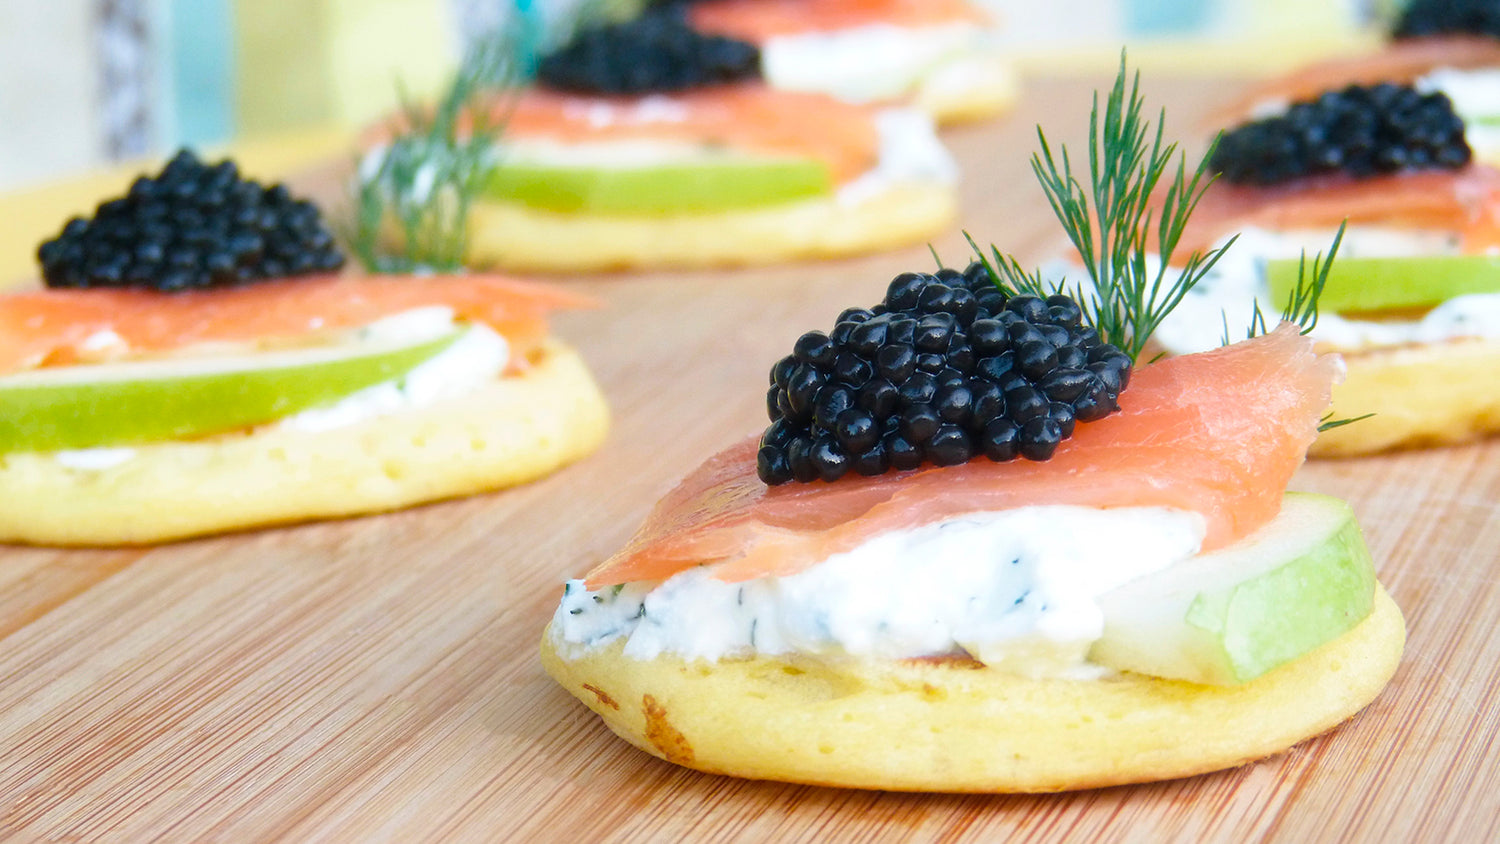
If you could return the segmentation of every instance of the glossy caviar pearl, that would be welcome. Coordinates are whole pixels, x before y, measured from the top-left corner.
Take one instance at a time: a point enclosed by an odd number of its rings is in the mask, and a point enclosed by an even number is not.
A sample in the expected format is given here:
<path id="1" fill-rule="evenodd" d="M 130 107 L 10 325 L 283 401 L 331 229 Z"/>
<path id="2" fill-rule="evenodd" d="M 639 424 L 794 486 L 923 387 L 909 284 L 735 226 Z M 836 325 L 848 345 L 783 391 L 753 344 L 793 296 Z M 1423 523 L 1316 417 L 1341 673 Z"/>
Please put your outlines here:
<path id="1" fill-rule="evenodd" d="M 995 419 L 985 426 L 980 439 L 980 446 L 983 454 L 991 460 L 997 462 L 1004 462 L 1016 459 L 1020 453 L 1019 428 L 1008 419 Z"/>
<path id="2" fill-rule="evenodd" d="M 890 417 L 900 405 L 900 392 L 893 384 L 888 381 L 882 379 L 869 382 L 860 391 L 858 398 L 858 406 L 872 414 L 873 417 L 878 419 Z"/>
<path id="3" fill-rule="evenodd" d="M 941 418 L 933 408 L 924 404 L 908 406 L 901 417 L 900 434 L 910 442 L 925 445 L 937 431 L 942 422 Z"/>
<path id="4" fill-rule="evenodd" d="M 939 427 L 932 437 L 927 449 L 928 457 L 938 466 L 949 466 L 967 462 L 974 454 L 973 444 L 968 434 L 957 425 L 946 424 Z"/>
<path id="5" fill-rule="evenodd" d="M 786 451 L 782 449 L 769 446 L 762 446 L 757 453 L 757 472 L 769 484 L 781 484 L 793 480 L 793 475 Z"/>
<path id="6" fill-rule="evenodd" d="M 921 448 L 898 433 L 888 434 L 883 438 L 883 446 L 888 456 L 890 467 L 895 470 L 904 471 L 917 468 L 922 463 L 924 456 Z"/>
<path id="7" fill-rule="evenodd" d="M 1057 422 L 1044 415 L 1023 424 L 1020 433 L 1020 454 L 1027 459 L 1035 461 L 1043 461 L 1051 458 L 1062 438 L 1061 429 Z"/>
<path id="8" fill-rule="evenodd" d="M 878 440 L 854 460 L 852 468 L 859 474 L 863 476 L 874 476 L 882 474 L 890 470 L 891 464 L 884 445 L 882 441 Z"/>
<path id="9" fill-rule="evenodd" d="M 834 433 L 841 445 L 847 452 L 855 454 L 862 453 L 876 444 L 880 437 L 880 431 L 874 416 L 863 409 L 852 408 L 839 415 L 834 428 Z"/>
<path id="10" fill-rule="evenodd" d="M 940 418 L 945 422 L 961 425 L 966 424 L 973 413 L 973 394 L 964 386 L 953 386 L 944 388 L 935 395 L 933 406 Z"/>
<path id="11" fill-rule="evenodd" d="M 812 331 L 804 334 L 795 342 L 793 349 L 793 356 L 799 361 L 811 364 L 820 368 L 831 368 L 837 357 L 837 348 L 827 335 L 817 331 Z"/>
<path id="12" fill-rule="evenodd" d="M 805 437 L 799 437 L 792 440 L 787 447 L 788 466 L 795 481 L 806 483 L 817 479 L 819 474 L 811 459 L 812 441 Z"/>
<path id="13" fill-rule="evenodd" d="M 897 344 L 883 347 L 876 354 L 877 368 L 881 376 L 893 383 L 903 382 L 915 372 L 917 367 L 917 356 L 911 345 Z"/>
<path id="14" fill-rule="evenodd" d="M 818 437 L 814 442 L 810 452 L 810 459 L 814 469 L 820 479 L 830 482 L 838 480 L 849 470 L 851 461 L 848 456 L 832 436 L 826 434 Z"/>

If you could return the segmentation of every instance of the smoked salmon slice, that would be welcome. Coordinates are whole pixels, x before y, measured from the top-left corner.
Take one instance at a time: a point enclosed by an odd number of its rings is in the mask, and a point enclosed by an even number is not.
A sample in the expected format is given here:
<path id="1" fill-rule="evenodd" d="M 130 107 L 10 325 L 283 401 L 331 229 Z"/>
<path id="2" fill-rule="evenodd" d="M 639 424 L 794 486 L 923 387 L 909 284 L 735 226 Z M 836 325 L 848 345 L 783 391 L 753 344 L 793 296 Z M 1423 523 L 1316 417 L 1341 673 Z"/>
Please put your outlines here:
<path id="1" fill-rule="evenodd" d="M 1346 219 L 1352 224 L 1375 224 L 1447 230 L 1462 236 L 1464 252 L 1477 253 L 1500 245 L 1500 171 L 1487 165 L 1473 164 L 1458 170 L 1425 170 L 1362 178 L 1340 175 L 1318 176 L 1272 187 L 1234 185 L 1221 179 L 1212 184 L 1191 217 L 1180 245 L 1184 251 L 1207 249 L 1226 234 L 1249 227 L 1283 230 L 1303 228 L 1334 228 Z"/>
<path id="2" fill-rule="evenodd" d="M 994 22 L 987 13 L 966 0 L 709 0 L 692 5 L 688 17 L 694 28 L 706 33 L 725 35 L 757 43 L 776 37 L 811 32 L 828 32 L 876 24 L 888 24 L 907 27 L 929 26 L 954 22 L 971 22 L 990 26 Z"/>
<path id="3" fill-rule="evenodd" d="M 493 97 L 480 108 L 488 124 L 505 126 L 505 138 L 525 140 L 544 139 L 566 144 L 590 142 L 653 140 L 685 143 L 765 155 L 812 159 L 824 163 L 834 183 L 844 183 L 871 170 L 878 163 L 880 138 L 876 122 L 877 106 L 845 102 L 824 94 L 776 90 L 759 83 L 739 83 L 637 97 L 577 94 L 538 88 Z M 366 133 L 365 146 L 377 146 L 406 130 L 409 118 L 400 114 Z M 474 112 L 459 116 L 459 133 L 467 133 L 474 123 Z"/>
<path id="4" fill-rule="evenodd" d="M 756 440 L 743 441 L 707 461 L 659 503 L 627 546 L 586 575 L 589 589 L 626 582 L 660 580 L 697 565 L 715 563 L 714 577 L 730 582 L 795 573 L 884 532 L 921 526 L 966 513 L 1038 505 L 1076 505 L 1098 507 L 1159 506 L 1200 512 L 1208 525 L 1204 551 L 1225 546 L 1263 525 L 1278 512 L 1287 483 L 1304 458 L 1343 369 L 1339 358 L 1314 354 L 1312 342 L 1288 324 L 1270 334 L 1210 352 L 1173 358 L 1138 369 L 1120 398 L 1122 412 L 1079 427 L 1049 461 L 994 463 L 982 457 L 958 466 L 767 488 L 756 476 Z"/>
<path id="5" fill-rule="evenodd" d="M 836 184 L 848 181 L 874 168 L 880 153 L 874 108 L 840 101 L 826 95 L 773 90 L 761 84 L 735 84 L 639 97 L 595 96 L 531 88 L 513 101 L 497 100 L 492 104 L 492 119 L 504 122 L 508 138 L 546 138 L 565 143 L 592 141 L 647 140 L 679 141 L 774 156 L 812 158 L 824 163 Z"/>
<path id="6" fill-rule="evenodd" d="M 451 307 L 458 319 L 485 322 L 523 350 L 545 336 L 545 316 L 555 310 L 596 306 L 593 299 L 577 293 L 492 275 L 354 277 L 329 275 L 272 281 L 243 287 L 180 293 L 165 293 L 134 289 L 38 289 L 0 295 L 0 373 L 54 363 L 70 363 L 89 356 L 89 340 L 102 332 L 114 332 L 132 353 L 164 351 L 206 342 L 244 342 L 284 339 L 365 325 L 386 316 L 421 307 L 440 305 Z"/>

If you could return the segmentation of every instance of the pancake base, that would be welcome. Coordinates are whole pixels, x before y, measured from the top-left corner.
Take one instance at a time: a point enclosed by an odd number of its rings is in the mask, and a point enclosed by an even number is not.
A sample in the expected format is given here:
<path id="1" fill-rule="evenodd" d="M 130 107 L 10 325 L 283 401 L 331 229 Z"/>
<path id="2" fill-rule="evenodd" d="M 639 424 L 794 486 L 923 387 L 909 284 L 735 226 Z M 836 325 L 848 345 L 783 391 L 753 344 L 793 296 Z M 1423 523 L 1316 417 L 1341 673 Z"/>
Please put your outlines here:
<path id="1" fill-rule="evenodd" d="M 1394 674 L 1406 637 L 1401 613 L 1385 591 L 1377 587 L 1372 615 L 1340 638 L 1241 687 L 1219 688 L 1131 675 L 1103 681 L 1030 680 L 969 665 L 901 663 L 865 670 L 835 670 L 817 664 L 771 658 L 713 663 L 667 658 L 643 661 L 622 657 L 622 643 L 571 658 L 560 655 L 549 629 L 542 642 L 542 662 L 548 673 L 601 717 L 613 731 L 638 748 L 671 762 L 711 773 L 819 785 L 905 791 L 972 792 L 1051 792 L 1178 778 L 1237 766 L 1281 751 L 1338 725 L 1373 700 Z"/>
<path id="2" fill-rule="evenodd" d="M 921 83 L 914 95 L 915 104 L 931 116 L 939 126 L 949 126 L 991 118 L 1009 111 L 1018 99 L 1020 85 L 1014 69 L 997 55 L 977 54 L 953 61 L 934 70 Z"/>
<path id="3" fill-rule="evenodd" d="M 0 541 L 69 546 L 145 544 L 266 525 L 371 513 L 506 487 L 532 480 L 590 453 L 604 440 L 609 415 L 602 395 L 578 354 L 560 343 L 549 341 L 532 369 L 522 375 L 506 376 L 467 396 L 326 431 L 309 432 L 269 428 L 203 439 L 141 446 L 133 459 L 101 471 L 68 469 L 46 453 L 0 455 Z"/>
<path id="4" fill-rule="evenodd" d="M 1352 418 L 1373 412 L 1373 417 L 1321 433 L 1309 450 L 1311 457 L 1347 457 L 1397 449 L 1463 443 L 1500 431 L 1500 391 L 1494 387 L 1495 373 L 1500 370 L 1500 340 L 1465 339 L 1447 342 L 1342 354 L 1348 367 L 1347 379 L 1333 388 L 1333 418 Z"/>
<path id="5" fill-rule="evenodd" d="M 826 197 L 761 208 L 710 213 L 632 217 L 550 212 L 492 199 L 478 200 L 471 209 L 470 264 L 533 272 L 597 271 L 642 268 L 694 268 L 760 265 L 810 258 L 826 258 L 886 250 L 923 242 L 948 227 L 957 216 L 957 187 L 948 183 L 903 183 L 859 203 L 848 204 Z"/>

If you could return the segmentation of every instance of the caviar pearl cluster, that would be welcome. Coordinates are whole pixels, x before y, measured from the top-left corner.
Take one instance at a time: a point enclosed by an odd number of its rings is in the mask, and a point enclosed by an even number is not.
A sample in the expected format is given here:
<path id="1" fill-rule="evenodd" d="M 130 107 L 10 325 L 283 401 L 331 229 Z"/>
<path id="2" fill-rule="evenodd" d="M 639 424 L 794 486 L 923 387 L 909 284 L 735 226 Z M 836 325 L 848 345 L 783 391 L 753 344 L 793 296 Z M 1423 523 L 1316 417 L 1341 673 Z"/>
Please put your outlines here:
<path id="1" fill-rule="evenodd" d="M 761 77 L 760 54 L 757 46 L 730 38 L 700 34 L 689 26 L 681 9 L 670 7 L 650 9 L 633 21 L 585 30 L 568 46 L 543 58 L 538 67 L 538 80 L 553 89 L 582 93 L 630 95 L 679 90 Z"/>
<path id="2" fill-rule="evenodd" d="M 346 260 L 312 202 L 293 199 L 282 184 L 266 188 L 254 181 L 242 180 L 235 164 L 227 160 L 211 166 L 200 161 L 191 151 L 181 150 L 156 177 L 139 177 L 126 196 L 99 204 L 93 219 L 76 218 L 67 223 L 58 237 L 43 244 L 37 251 L 46 284 L 51 287 L 139 287 L 169 292 L 237 285 L 251 281 L 338 270 Z"/>
<path id="3" fill-rule="evenodd" d="M 892 280 L 884 300 L 873 308 L 844 310 L 830 333 L 808 332 L 797 340 L 792 354 L 774 364 L 767 399 L 771 423 L 760 441 L 757 473 L 766 484 L 836 480 L 851 472 L 868 476 L 930 464 L 955 465 L 982 455 L 994 461 L 1048 460 L 1079 423 L 1099 420 L 1118 409 L 1117 397 L 1129 382 L 1132 359 L 1083 323 L 1079 306 L 1069 297 L 1006 296 L 995 286 L 985 265 L 975 262 L 964 272 L 946 268 L 934 274 L 905 273 Z"/>
<path id="4" fill-rule="evenodd" d="M 1492 0 L 1414 0 L 1407 7 L 1394 31 L 1395 38 L 1422 37 L 1461 33 L 1493 37 L 1500 37 L 1500 4 Z"/>
<path id="5" fill-rule="evenodd" d="M 1222 136 L 1210 165 L 1231 182 L 1270 185 L 1322 174 L 1343 172 L 1358 178 L 1407 170 L 1442 168 L 1456 169 L 1468 164 L 1473 155 L 1465 139 L 1463 122 L 1443 93 L 1422 94 L 1409 86 L 1384 83 L 1372 86 L 1352 86 L 1322 95 L 1317 100 L 1293 104 L 1284 115 L 1249 123 Z"/>

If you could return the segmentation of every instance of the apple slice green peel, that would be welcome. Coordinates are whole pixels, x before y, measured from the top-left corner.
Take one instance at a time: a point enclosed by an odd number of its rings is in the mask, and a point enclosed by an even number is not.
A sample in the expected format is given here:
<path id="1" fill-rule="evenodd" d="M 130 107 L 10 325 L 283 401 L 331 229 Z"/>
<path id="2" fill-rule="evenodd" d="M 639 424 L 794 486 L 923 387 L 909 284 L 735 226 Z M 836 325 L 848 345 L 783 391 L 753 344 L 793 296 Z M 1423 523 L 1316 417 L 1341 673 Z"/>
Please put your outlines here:
<path id="1" fill-rule="evenodd" d="M 1341 313 L 1373 312 L 1431 307 L 1461 295 L 1500 292 L 1500 256 L 1482 255 L 1429 255 L 1423 256 L 1372 258 L 1339 258 L 1332 265 L 1320 302 L 1322 310 Z M 1299 279 L 1299 260 L 1268 260 L 1266 267 L 1267 282 L 1273 302 L 1285 304 Z"/>
<path id="2" fill-rule="evenodd" d="M 545 165 L 509 161 L 494 169 L 485 190 L 488 196 L 550 211 L 630 215 L 713 211 L 771 205 L 826 195 L 833 190 L 827 168 L 817 160 L 789 158 L 746 158 L 727 156 L 676 163 L 623 168 Z"/>
<path id="3" fill-rule="evenodd" d="M 397 378 L 446 349 L 462 332 L 452 331 L 435 338 L 365 341 L 333 347 L 219 357 L 160 360 L 42 369 L 0 378 L 0 453 L 130 445 L 189 438 L 261 424 L 338 400 L 356 391 Z"/>
<path id="4" fill-rule="evenodd" d="M 1345 502 L 1322 495 L 1287 493 L 1280 514 L 1262 528 L 1233 546 L 1201 555 L 1157 573 L 1130 582 L 1101 596 L 1105 631 L 1089 653 L 1091 661 L 1120 670 L 1205 684 L 1232 685 L 1247 682 L 1349 631 L 1372 612 L 1376 578 L 1371 559 L 1351 510 Z"/>

